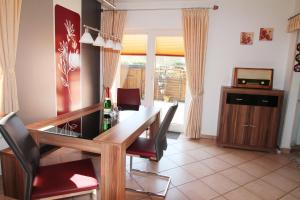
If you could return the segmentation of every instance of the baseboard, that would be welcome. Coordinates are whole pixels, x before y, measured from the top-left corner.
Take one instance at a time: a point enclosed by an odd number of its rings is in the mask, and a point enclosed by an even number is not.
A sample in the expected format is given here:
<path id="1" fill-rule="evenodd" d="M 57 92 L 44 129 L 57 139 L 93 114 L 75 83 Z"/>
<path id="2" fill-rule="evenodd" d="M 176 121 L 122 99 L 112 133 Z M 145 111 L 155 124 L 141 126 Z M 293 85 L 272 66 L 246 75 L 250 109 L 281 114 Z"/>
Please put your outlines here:
<path id="1" fill-rule="evenodd" d="M 200 138 L 207 139 L 209 139 L 216 140 L 217 136 L 204 134 L 202 134 L 201 133 Z"/>
<path id="2" fill-rule="evenodd" d="M 287 148 L 280 148 L 281 153 L 284 154 L 290 154 L 291 153 L 291 149 Z"/>

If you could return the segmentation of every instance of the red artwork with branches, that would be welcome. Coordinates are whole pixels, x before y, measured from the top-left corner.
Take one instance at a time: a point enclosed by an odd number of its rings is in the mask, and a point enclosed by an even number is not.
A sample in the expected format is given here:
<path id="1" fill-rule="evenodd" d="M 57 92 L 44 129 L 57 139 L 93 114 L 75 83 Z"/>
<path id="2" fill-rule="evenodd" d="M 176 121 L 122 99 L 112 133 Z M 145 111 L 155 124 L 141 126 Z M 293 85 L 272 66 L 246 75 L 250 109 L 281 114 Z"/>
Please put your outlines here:
<path id="1" fill-rule="evenodd" d="M 75 110 L 79 109 L 81 106 L 80 81 L 80 45 L 79 41 L 80 37 L 80 18 L 79 14 L 63 7 L 59 5 L 55 5 L 55 42 L 56 64 L 56 80 L 57 112 L 57 116 Z M 73 121 L 63 125 L 61 128 L 64 134 L 74 133 L 72 131 L 80 132 L 80 121 Z"/>

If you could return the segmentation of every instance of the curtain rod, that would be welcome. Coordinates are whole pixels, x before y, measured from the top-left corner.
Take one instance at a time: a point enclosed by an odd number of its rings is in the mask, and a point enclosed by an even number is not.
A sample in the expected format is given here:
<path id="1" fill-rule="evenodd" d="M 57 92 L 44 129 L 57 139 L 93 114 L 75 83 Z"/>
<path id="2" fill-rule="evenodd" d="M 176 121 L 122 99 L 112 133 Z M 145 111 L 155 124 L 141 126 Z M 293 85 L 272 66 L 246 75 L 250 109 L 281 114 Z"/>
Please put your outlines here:
<path id="1" fill-rule="evenodd" d="M 299 14 L 300 16 L 300 13 L 298 13 L 293 16 L 287 19 L 289 20 L 298 16 Z"/>
<path id="2" fill-rule="evenodd" d="M 211 7 L 200 7 L 184 8 L 164 8 L 148 9 L 121 9 L 105 10 L 101 9 L 101 12 L 114 11 L 147 11 L 162 10 L 174 10 L 189 9 L 201 8 L 205 8 L 214 10 L 218 10 L 219 8 L 219 6 L 217 5 L 215 5 Z"/>

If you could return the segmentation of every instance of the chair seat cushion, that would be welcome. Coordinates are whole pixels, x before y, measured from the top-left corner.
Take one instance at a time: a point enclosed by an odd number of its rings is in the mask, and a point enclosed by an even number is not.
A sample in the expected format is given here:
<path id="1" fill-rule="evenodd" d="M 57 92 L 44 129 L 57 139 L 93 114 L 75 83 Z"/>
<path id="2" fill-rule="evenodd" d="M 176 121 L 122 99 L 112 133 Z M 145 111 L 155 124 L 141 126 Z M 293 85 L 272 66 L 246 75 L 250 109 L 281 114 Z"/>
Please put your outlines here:
<path id="1" fill-rule="evenodd" d="M 98 182 L 95 174 L 93 165 L 91 159 L 82 160 L 64 163 L 53 165 L 45 166 L 38 168 L 37 173 L 35 177 L 33 182 L 32 199 L 36 199 L 56 196 L 61 195 L 68 194 L 90 190 L 97 189 L 98 187 Z"/>
<path id="2" fill-rule="evenodd" d="M 140 137 L 138 138 L 137 138 L 135 142 L 127 149 L 127 154 L 137 155 L 142 157 L 149 158 L 155 158 L 156 156 L 155 144 L 153 140 L 145 138 Z"/>

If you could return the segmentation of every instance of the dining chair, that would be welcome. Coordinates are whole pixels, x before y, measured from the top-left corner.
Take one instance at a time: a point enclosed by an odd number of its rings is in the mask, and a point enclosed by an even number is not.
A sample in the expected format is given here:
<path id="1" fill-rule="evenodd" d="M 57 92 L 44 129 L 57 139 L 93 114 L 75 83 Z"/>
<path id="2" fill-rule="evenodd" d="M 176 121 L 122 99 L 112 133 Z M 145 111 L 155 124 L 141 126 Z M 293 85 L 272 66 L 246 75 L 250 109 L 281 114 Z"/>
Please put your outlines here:
<path id="1" fill-rule="evenodd" d="M 165 197 L 170 184 L 170 182 L 171 178 L 169 177 L 160 175 L 156 173 L 148 172 L 137 170 L 132 168 L 133 158 L 134 157 L 138 157 L 145 158 L 158 162 L 163 156 L 163 151 L 167 149 L 167 140 L 166 135 L 169 127 L 174 116 L 178 106 L 178 102 L 175 102 L 169 109 L 160 125 L 158 132 L 153 139 L 146 138 L 140 137 L 134 141 L 134 143 L 130 146 L 128 148 L 126 152 L 130 157 L 130 172 L 135 171 L 143 173 L 152 174 L 159 177 L 163 178 L 167 180 L 167 185 L 163 193 L 162 194 L 158 193 L 149 192 L 145 192 L 128 188 L 127 189 L 133 190 L 138 192 L 152 194 L 158 196 Z"/>
<path id="2" fill-rule="evenodd" d="M 138 110 L 140 105 L 141 105 L 141 101 L 140 92 L 138 88 L 118 88 L 117 91 L 117 105 L 120 110 Z"/>
<path id="3" fill-rule="evenodd" d="M 0 132 L 7 143 L 14 153 L 24 172 L 24 192 L 25 190 L 24 198 L 25 200 L 36 199 L 57 199 L 69 197 L 86 194 L 91 194 L 92 199 L 96 198 L 96 191 L 98 187 L 98 181 L 96 177 L 93 165 L 91 160 L 87 159 L 51 165 L 45 166 L 39 166 L 40 158 L 40 153 L 39 148 L 18 116 L 14 113 L 11 113 L 0 120 Z"/>

